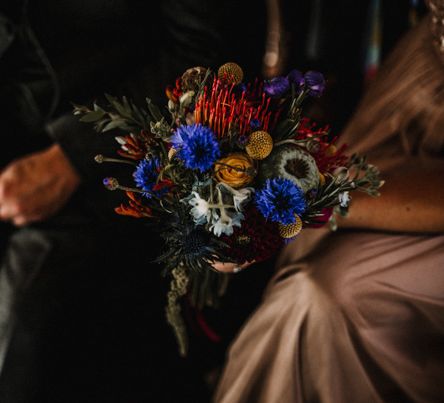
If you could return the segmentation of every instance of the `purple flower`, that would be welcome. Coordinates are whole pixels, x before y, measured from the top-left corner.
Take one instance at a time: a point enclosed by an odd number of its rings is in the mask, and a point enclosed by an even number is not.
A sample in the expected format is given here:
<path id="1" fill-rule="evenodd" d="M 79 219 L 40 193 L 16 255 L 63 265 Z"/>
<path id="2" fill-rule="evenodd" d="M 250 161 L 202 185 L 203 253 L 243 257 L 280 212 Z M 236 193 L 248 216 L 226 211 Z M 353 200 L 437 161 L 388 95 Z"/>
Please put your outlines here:
<path id="1" fill-rule="evenodd" d="M 320 97 L 325 89 L 325 85 L 326 85 L 324 77 L 321 73 L 314 71 L 309 71 L 304 75 L 305 80 L 305 84 L 307 88 L 309 91 L 309 95 L 316 97 Z"/>
<path id="2" fill-rule="evenodd" d="M 264 83 L 264 92 L 271 97 L 279 97 L 283 95 L 289 90 L 290 84 L 288 78 L 284 77 L 276 77 Z"/>
<path id="3" fill-rule="evenodd" d="M 304 87 L 305 81 L 303 74 L 298 70 L 295 69 L 291 71 L 290 72 L 287 76 L 288 79 L 290 83 L 295 84 L 296 89 Z"/>

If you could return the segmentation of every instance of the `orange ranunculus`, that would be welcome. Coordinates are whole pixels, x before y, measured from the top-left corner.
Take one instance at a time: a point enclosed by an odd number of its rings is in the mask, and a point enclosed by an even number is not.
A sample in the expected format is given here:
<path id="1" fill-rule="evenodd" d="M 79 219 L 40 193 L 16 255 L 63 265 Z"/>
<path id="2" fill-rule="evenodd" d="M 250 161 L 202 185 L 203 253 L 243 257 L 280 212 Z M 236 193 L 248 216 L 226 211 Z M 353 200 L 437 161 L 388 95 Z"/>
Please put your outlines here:
<path id="1" fill-rule="evenodd" d="M 218 181 L 225 183 L 234 188 L 240 188 L 248 184 L 253 180 L 255 173 L 254 165 L 252 160 L 248 155 L 241 153 L 233 153 L 219 160 L 215 164 L 215 176 Z"/>

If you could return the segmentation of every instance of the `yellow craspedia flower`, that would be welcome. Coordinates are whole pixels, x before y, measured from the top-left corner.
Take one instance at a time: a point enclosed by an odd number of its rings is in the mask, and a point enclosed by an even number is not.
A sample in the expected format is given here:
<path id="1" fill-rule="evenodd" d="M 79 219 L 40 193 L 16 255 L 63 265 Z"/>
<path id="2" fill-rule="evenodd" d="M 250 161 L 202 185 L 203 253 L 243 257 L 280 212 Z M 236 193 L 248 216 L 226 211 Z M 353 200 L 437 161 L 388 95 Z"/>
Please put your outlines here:
<path id="1" fill-rule="evenodd" d="M 264 131 L 256 131 L 251 134 L 246 147 L 246 151 L 248 155 L 252 158 L 256 160 L 261 160 L 266 158 L 271 152 L 273 148 L 273 142 L 272 138 L 270 134 Z"/>
<path id="2" fill-rule="evenodd" d="M 298 234 L 302 229 L 302 222 L 301 218 L 297 215 L 295 214 L 296 221 L 294 223 L 286 225 L 282 224 L 279 224 L 279 232 L 281 237 L 284 238 L 292 238 Z"/>
<path id="3" fill-rule="evenodd" d="M 324 186 L 326 182 L 325 176 L 321 173 L 319 173 L 319 186 Z"/>
<path id="4" fill-rule="evenodd" d="M 250 183 L 254 177 L 254 163 L 248 155 L 241 153 L 233 153 L 219 160 L 215 164 L 215 178 L 220 182 L 222 182 L 234 188 L 240 188 Z"/>
<path id="5" fill-rule="evenodd" d="M 231 83 L 238 84 L 243 80 L 244 74 L 242 68 L 237 64 L 233 62 L 228 62 L 221 66 L 218 70 L 218 77 L 219 79 L 227 81 Z"/>

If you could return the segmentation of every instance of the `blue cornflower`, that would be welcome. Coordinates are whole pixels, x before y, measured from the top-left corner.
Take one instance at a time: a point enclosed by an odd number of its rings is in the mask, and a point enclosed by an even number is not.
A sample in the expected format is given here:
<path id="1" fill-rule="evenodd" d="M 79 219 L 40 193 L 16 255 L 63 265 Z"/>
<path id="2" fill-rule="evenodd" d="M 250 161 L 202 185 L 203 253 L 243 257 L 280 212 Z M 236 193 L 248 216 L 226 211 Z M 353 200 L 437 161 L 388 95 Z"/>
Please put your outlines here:
<path id="1" fill-rule="evenodd" d="M 300 215 L 306 210 L 306 204 L 303 190 L 291 181 L 283 178 L 274 178 L 272 179 L 267 179 L 264 186 L 260 191 L 256 192 L 255 201 L 258 208 L 264 217 L 272 221 L 281 223 L 285 225 L 293 223 L 296 221 L 295 214 Z"/>
<path id="2" fill-rule="evenodd" d="M 200 124 L 193 124 L 180 126 L 172 137 L 171 140 L 173 146 L 177 151 L 177 157 L 182 160 L 185 166 L 190 169 L 196 169 L 202 172 L 204 172 L 211 168 L 220 155 L 219 145 L 211 129 Z"/>
<path id="3" fill-rule="evenodd" d="M 141 160 L 137 167 L 135 172 L 133 174 L 136 186 L 143 191 L 144 191 L 143 195 L 148 198 L 151 198 L 153 193 L 160 197 L 166 192 L 166 188 L 159 191 L 153 191 L 153 188 L 156 184 L 160 169 L 160 162 L 158 158 L 152 158 L 148 160 L 147 159 Z"/>
<path id="4" fill-rule="evenodd" d="M 250 123 L 250 127 L 254 130 L 256 130 L 260 129 L 260 128 L 262 124 L 262 123 L 259 119 L 253 118 L 255 119 L 251 119 Z"/>

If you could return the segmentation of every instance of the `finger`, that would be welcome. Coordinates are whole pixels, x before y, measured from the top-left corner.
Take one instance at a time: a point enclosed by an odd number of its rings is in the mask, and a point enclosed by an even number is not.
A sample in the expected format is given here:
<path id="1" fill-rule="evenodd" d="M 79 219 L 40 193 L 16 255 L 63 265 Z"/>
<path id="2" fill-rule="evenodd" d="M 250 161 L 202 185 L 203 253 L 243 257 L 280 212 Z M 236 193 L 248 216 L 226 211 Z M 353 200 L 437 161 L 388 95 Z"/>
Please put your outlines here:
<path id="1" fill-rule="evenodd" d="M 29 219 L 24 216 L 16 216 L 12 218 L 12 221 L 15 226 L 20 227 L 24 226 L 29 223 Z"/>
<path id="2" fill-rule="evenodd" d="M 233 272 L 236 273 L 237 273 L 247 268 L 253 264 L 254 262 L 255 264 L 255 260 L 254 260 L 250 262 L 246 262 L 241 265 L 237 265 L 233 268 Z"/>
<path id="3" fill-rule="evenodd" d="M 215 270 L 225 273 L 231 273 L 233 272 L 236 265 L 235 263 L 228 263 L 216 262 L 212 264 Z"/>
<path id="4" fill-rule="evenodd" d="M 14 213 L 13 209 L 10 208 L 9 203 L 2 203 L 4 204 L 0 204 L 0 220 L 7 221 L 11 220 L 14 216 L 13 211 Z"/>
<path id="5" fill-rule="evenodd" d="M 41 215 L 17 215 L 12 218 L 12 222 L 15 226 L 20 227 L 36 222 L 40 221 L 43 219 Z"/>
<path id="6" fill-rule="evenodd" d="M 11 219 L 15 215 L 19 215 L 19 210 L 16 196 L 17 194 L 17 184 L 10 178 L 8 174 L 4 174 L 0 176 L 0 219 L 7 220 Z"/>
<path id="7" fill-rule="evenodd" d="M 246 262 L 240 265 L 235 263 L 227 263 L 217 262 L 213 263 L 213 267 L 218 271 L 225 273 L 237 273 L 243 270 L 248 267 L 254 263 L 255 263 L 255 260 L 254 260 L 250 262 Z"/>
<path id="8" fill-rule="evenodd" d="M 26 204 L 14 199 L 11 201 L 9 197 L 4 203 L 0 202 L 0 220 L 5 221 L 11 221 L 17 225 L 23 225 L 30 222 L 35 221 L 39 218 L 40 215 L 38 211 L 30 210 L 26 206 Z"/>
<path id="9" fill-rule="evenodd" d="M 2 203 L 0 203 L 0 214 L 1 218 L 7 220 L 12 219 L 19 216 L 27 216 L 31 215 L 26 206 L 26 204 L 14 197 L 9 197 Z"/>

